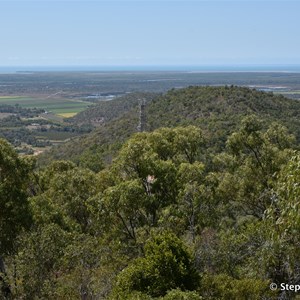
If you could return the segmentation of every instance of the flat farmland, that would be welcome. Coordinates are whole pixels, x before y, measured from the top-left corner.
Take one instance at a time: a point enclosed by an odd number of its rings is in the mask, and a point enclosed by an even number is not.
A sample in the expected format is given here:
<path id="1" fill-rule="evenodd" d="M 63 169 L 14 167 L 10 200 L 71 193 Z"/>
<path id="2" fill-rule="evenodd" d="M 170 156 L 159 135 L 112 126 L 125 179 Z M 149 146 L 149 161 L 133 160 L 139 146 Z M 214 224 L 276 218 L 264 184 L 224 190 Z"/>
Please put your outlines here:
<path id="1" fill-rule="evenodd" d="M 91 103 L 79 100 L 73 100 L 62 98 L 51 98 L 19 96 L 0 96 L 0 104 L 16 105 L 17 104 L 24 108 L 40 108 L 57 115 L 64 117 L 68 117 L 73 116 L 78 113 L 82 111 L 92 104 Z"/>
<path id="2" fill-rule="evenodd" d="M 123 71 L 118 72 L 112 71 L 100 72 L 102 71 L 66 72 L 36 72 L 32 71 L 27 73 L 0 74 L 0 104 L 19 105 L 25 108 L 41 108 L 60 118 L 66 118 L 71 117 L 84 110 L 92 104 L 91 99 L 95 99 L 95 103 L 108 96 L 117 96 L 135 92 L 156 92 L 163 93 L 173 88 L 178 89 L 193 85 L 208 86 L 231 85 L 244 86 L 282 94 L 293 99 L 299 99 L 300 83 L 300 73 L 264 72 L 229 72 L 167 71 L 163 72 L 155 71 Z"/>

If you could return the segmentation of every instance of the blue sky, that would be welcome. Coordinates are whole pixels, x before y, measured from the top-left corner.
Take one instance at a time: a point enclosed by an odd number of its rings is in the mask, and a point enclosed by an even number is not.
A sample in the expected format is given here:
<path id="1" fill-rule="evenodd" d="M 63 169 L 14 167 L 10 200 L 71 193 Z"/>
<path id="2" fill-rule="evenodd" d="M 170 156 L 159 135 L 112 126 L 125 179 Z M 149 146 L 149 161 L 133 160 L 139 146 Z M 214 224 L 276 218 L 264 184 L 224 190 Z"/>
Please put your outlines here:
<path id="1" fill-rule="evenodd" d="M 276 0 L 257 1 L 249 0 L 231 1 L 225 0 L 213 1 L 165 0 L 107 1 L 69 0 L 65 1 L 55 0 L 28 1 L 0 0 L 0 66 L 44 66 L 63 65 L 67 66 L 78 65 L 188 65 L 267 64 L 300 64 L 300 1 Z"/>

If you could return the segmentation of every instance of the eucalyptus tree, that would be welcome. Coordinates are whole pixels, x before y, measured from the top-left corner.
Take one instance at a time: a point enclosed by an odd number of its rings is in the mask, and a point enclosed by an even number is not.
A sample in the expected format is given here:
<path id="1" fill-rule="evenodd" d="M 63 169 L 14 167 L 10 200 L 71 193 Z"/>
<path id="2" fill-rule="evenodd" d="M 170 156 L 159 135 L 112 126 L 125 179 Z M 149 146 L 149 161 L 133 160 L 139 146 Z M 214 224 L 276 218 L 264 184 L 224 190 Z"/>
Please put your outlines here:
<path id="1" fill-rule="evenodd" d="M 28 199 L 31 176 L 31 172 L 33 168 L 33 161 L 26 158 L 20 158 L 9 143 L 2 139 L 0 139 L 0 273 L 0 280 L 2 281 L 4 293 L 10 293 L 9 286 L 4 282 L 5 268 L 4 261 L 6 256 L 13 254 L 16 248 L 16 244 L 17 236 L 24 230 L 28 229 L 31 224 L 31 212 L 30 212 Z"/>

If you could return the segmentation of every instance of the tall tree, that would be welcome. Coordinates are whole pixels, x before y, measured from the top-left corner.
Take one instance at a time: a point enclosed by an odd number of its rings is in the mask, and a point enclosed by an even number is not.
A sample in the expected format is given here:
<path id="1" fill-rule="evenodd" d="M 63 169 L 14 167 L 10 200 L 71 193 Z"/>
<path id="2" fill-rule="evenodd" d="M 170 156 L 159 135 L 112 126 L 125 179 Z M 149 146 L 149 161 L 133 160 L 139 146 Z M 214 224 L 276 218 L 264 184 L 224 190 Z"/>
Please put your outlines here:
<path id="1" fill-rule="evenodd" d="M 199 283 L 199 276 L 193 266 L 191 257 L 186 247 L 180 239 L 173 234 L 169 233 L 164 233 L 156 236 L 149 240 L 145 246 L 145 257 L 138 258 L 122 272 L 120 274 L 117 279 L 114 293 L 115 293 L 117 299 L 122 299 L 126 298 L 126 295 L 132 292 L 137 291 L 156 297 L 163 296 L 171 289 L 179 288 L 182 290 L 193 290 L 197 288 Z"/>
<path id="2" fill-rule="evenodd" d="M 28 203 L 28 190 L 30 178 L 30 172 L 32 171 L 33 165 L 32 161 L 25 158 L 20 158 L 10 145 L 4 140 L 0 138 L 0 271 L 2 274 L 0 278 L 3 282 L 3 274 L 5 274 L 4 260 L 5 256 L 14 252 L 16 243 L 16 238 L 23 229 L 29 228 L 31 221 L 31 215 Z M 9 288 L 4 282 L 3 289 L 4 294 L 9 293 Z"/>

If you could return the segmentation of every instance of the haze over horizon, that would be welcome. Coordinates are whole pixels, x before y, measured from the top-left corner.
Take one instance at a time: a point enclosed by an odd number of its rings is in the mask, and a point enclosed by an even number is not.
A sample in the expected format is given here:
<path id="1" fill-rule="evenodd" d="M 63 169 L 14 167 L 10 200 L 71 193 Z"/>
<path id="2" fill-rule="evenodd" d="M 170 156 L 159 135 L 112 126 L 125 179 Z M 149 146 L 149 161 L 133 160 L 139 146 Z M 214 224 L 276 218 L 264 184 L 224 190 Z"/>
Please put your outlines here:
<path id="1" fill-rule="evenodd" d="M 271 0 L 253 1 L 246 0 L 234 1 L 221 0 L 201 1 L 182 1 L 176 0 L 146 1 L 91 1 L 75 0 L 63 1 L 55 0 L 31 1 L 27 0 L 11 1 L 1 0 L 0 5 L 0 30 L 2 43 L 0 50 L 0 67 L 25 66 L 63 66 L 67 67 L 78 66 L 132 66 L 138 68 L 144 66 L 218 66 L 244 66 L 273 65 L 277 66 L 300 65 L 300 42 L 297 38 L 300 25 L 298 14 L 300 10 L 300 3 L 296 1 Z"/>

